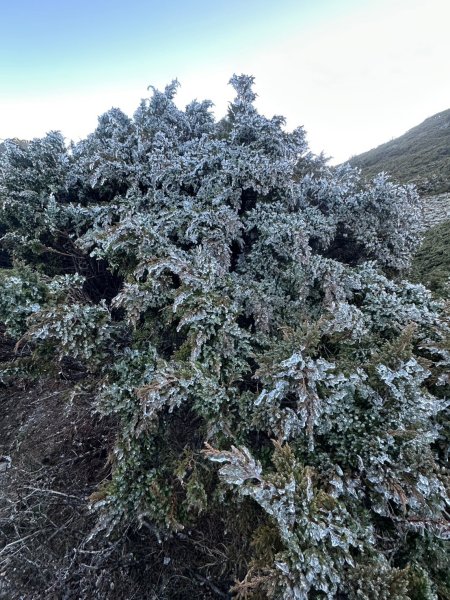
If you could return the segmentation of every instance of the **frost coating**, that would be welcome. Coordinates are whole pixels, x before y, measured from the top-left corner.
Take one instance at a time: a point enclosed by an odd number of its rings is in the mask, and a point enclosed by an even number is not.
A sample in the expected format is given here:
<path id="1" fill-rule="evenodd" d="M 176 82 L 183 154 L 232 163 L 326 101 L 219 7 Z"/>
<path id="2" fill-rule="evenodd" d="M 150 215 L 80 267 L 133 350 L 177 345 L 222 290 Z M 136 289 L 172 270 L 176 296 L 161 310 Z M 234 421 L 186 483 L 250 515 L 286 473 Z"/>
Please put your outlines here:
<path id="1" fill-rule="evenodd" d="M 67 149 L 58 132 L 24 145 L 9 140 L 0 159 L 0 234 L 9 262 L 1 278 L 0 317 L 11 335 L 38 358 L 72 359 L 90 376 L 97 391 L 97 409 L 120 423 L 111 482 L 98 507 L 101 517 L 97 531 L 145 524 L 160 537 L 199 529 L 210 550 L 226 540 L 224 564 L 232 564 L 236 546 L 248 560 L 239 573 L 228 573 L 229 580 L 239 579 L 235 592 L 272 598 L 365 597 L 359 582 L 363 576 L 373 597 L 407 599 L 411 576 L 402 566 L 409 562 L 423 585 L 432 578 L 430 562 L 419 553 L 417 539 L 431 539 L 430 551 L 440 556 L 440 539 L 448 536 L 445 461 L 448 450 L 445 416 L 448 393 L 449 327 L 445 309 L 423 286 L 408 283 L 405 270 L 420 237 L 419 203 L 413 188 L 395 185 L 383 174 L 366 184 L 350 166 L 333 168 L 309 152 L 302 127 L 287 133 L 282 117 L 265 118 L 254 107 L 253 77 L 234 76 L 231 81 L 237 95 L 225 120 L 215 123 L 209 102 L 193 102 L 182 111 L 175 106 L 176 80 L 141 103 L 132 118 L 115 108 L 100 117 L 96 131 Z"/>

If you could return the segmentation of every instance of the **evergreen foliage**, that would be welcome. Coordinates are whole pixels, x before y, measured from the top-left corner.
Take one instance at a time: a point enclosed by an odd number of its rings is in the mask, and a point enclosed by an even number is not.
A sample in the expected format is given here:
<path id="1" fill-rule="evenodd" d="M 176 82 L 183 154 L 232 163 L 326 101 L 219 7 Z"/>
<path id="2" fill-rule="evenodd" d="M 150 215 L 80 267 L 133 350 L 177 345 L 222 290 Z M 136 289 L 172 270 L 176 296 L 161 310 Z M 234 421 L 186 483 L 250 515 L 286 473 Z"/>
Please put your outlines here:
<path id="1" fill-rule="evenodd" d="M 115 108 L 100 117 L 96 131 L 69 149 L 57 131 L 24 146 L 8 140 L 0 157 L 0 231 L 12 264 L 0 276 L 0 318 L 19 348 L 27 347 L 37 365 L 70 358 L 97 387 L 96 410 L 120 422 L 113 458 L 113 476 L 94 498 L 99 521 L 90 539 L 120 535 L 125 527 L 143 527 L 162 540 L 201 531 L 211 553 L 220 539 L 226 559 L 222 579 L 238 598 L 308 599 L 323 598 L 423 600 L 446 596 L 449 587 L 421 550 L 422 538 L 438 556 L 449 533 L 446 420 L 450 350 L 446 305 L 433 299 L 428 289 L 401 279 L 422 236 L 418 197 L 413 187 L 393 184 L 382 174 L 368 184 L 349 165 L 334 169 L 309 152 L 302 127 L 287 133 L 282 117 L 265 118 L 256 111 L 252 77 L 240 75 L 230 79 L 237 94 L 225 119 L 215 123 L 209 102 L 193 102 L 181 111 L 174 103 L 177 81 L 143 101 L 131 119 Z M 242 551 L 245 561 L 233 560 Z"/>

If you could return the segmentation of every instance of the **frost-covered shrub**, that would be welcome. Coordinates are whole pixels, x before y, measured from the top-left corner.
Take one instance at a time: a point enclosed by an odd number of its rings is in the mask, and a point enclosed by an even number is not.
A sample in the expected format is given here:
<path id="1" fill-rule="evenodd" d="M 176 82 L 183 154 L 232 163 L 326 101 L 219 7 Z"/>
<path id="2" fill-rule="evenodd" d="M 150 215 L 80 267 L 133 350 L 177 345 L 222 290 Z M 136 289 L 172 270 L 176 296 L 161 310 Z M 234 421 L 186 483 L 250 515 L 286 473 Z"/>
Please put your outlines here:
<path id="1" fill-rule="evenodd" d="M 69 306 L 66 305 L 37 312 L 29 322 L 29 328 L 26 335 L 27 339 L 34 342 L 40 342 L 49 341 L 55 346 L 60 358 L 65 356 L 95 363 L 104 358 L 104 351 L 106 343 L 111 339 L 110 314 L 104 303 L 94 306 L 74 303 Z"/>
<path id="2" fill-rule="evenodd" d="M 31 269 L 21 269 L 6 269 L 1 271 L 0 278 L 0 320 L 6 327 L 7 332 L 14 337 L 20 337 L 26 330 L 27 317 L 40 310 L 42 302 L 46 295 L 46 289 L 38 275 Z"/>
<path id="3" fill-rule="evenodd" d="M 332 168 L 309 152 L 302 127 L 288 133 L 282 117 L 265 118 L 255 110 L 252 77 L 234 76 L 231 81 L 237 94 L 226 118 L 216 124 L 208 102 L 194 102 L 181 111 L 175 104 L 176 82 L 142 102 L 131 119 L 116 108 L 102 116 L 94 133 L 67 149 L 57 133 L 21 148 L 10 141 L 0 163 L 0 224 L 5 248 L 28 266 L 21 277 L 4 276 L 0 315 L 12 334 L 54 353 L 83 361 L 99 376 L 97 410 L 118 420 L 121 428 L 112 458 L 113 475 L 98 494 L 99 532 L 141 525 L 160 538 L 188 540 L 192 532 L 199 532 L 206 555 L 219 543 L 224 559 L 220 577 L 229 581 L 238 578 L 235 595 L 286 599 L 329 598 L 433 598 L 435 573 L 411 541 L 425 536 L 435 550 L 448 535 L 445 425 L 448 389 L 449 328 L 444 305 L 434 300 L 425 288 L 402 279 L 421 234 L 417 195 L 412 188 L 394 184 L 381 174 L 368 186 L 351 167 Z"/>

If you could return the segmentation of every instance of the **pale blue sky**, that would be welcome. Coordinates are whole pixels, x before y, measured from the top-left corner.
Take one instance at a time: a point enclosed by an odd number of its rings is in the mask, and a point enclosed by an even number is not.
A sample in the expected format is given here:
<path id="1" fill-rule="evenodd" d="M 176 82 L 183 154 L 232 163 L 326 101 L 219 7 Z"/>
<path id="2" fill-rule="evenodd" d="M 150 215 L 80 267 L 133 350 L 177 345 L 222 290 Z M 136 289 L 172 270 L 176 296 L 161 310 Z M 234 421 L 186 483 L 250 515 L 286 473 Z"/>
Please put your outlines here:
<path id="1" fill-rule="evenodd" d="M 447 25 L 450 20 L 449 0 L 281 0 L 277 2 L 258 0 L 228 0 L 219 2 L 168 0 L 90 0 L 0 0 L 0 138 L 13 137 L 30 138 L 58 128 L 69 138 L 77 139 L 95 128 L 97 115 L 115 105 L 132 114 L 149 83 L 161 87 L 176 77 L 182 85 L 177 101 L 182 105 L 195 97 L 213 99 L 218 117 L 223 115 L 233 92 L 226 84 L 233 72 L 255 74 L 259 108 L 266 114 L 285 114 L 290 128 L 304 124 L 313 150 L 324 151 L 338 162 L 398 135 L 430 115 L 450 107 L 450 79 L 447 72 L 450 47 Z"/>

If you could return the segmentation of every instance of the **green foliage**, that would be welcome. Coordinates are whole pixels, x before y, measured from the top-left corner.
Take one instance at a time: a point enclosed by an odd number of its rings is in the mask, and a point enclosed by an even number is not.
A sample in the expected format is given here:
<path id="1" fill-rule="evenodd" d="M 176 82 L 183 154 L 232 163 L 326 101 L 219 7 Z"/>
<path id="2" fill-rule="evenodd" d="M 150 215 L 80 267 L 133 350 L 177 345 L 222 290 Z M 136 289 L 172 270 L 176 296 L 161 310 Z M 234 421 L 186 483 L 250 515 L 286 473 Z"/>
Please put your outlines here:
<path id="1" fill-rule="evenodd" d="M 420 567 L 414 567 L 410 569 L 408 585 L 408 594 L 411 600 L 434 600 L 438 597 L 434 591 L 434 587 L 426 571 Z"/>
<path id="2" fill-rule="evenodd" d="M 411 583 L 432 598 L 435 573 L 410 545 L 411 536 L 427 536 L 433 549 L 448 535 L 444 442 L 449 329 L 444 304 L 436 301 L 425 287 L 402 279 L 422 233 L 418 197 L 413 187 L 393 184 L 382 174 L 366 184 L 351 167 L 328 168 L 324 159 L 309 153 L 302 128 L 286 133 L 282 117 L 264 118 L 254 107 L 253 77 L 233 76 L 236 97 L 225 120 L 215 124 L 208 102 L 193 102 L 183 112 L 175 106 L 176 81 L 141 104 L 131 119 L 115 108 L 101 117 L 96 131 L 68 150 L 56 132 L 22 147 L 10 140 L 0 158 L 0 223 L 4 248 L 24 266 L 1 276 L 0 318 L 7 324 L 9 334 L 30 347 L 42 369 L 53 359 L 77 361 L 97 382 L 96 410 L 120 424 L 110 480 L 94 498 L 99 520 L 92 536 L 115 535 L 125 528 L 142 527 L 161 539 L 179 540 L 199 531 L 206 556 L 215 556 L 220 535 L 221 575 L 240 597 L 291 599 L 350 597 L 409 599 Z"/>
<path id="3" fill-rule="evenodd" d="M 382 562 L 379 564 L 357 566 L 352 574 L 353 580 L 350 589 L 349 598 L 353 599 L 372 600 L 378 599 L 385 600 L 409 600 L 408 589 L 409 583 L 407 570 L 392 569 L 387 565 Z"/>
<path id="4" fill-rule="evenodd" d="M 60 358 L 65 356 L 90 362 L 91 366 L 105 358 L 105 346 L 111 339 L 112 329 L 110 325 L 110 314 L 104 303 L 94 306 L 73 303 L 68 306 L 64 305 L 40 311 L 29 320 L 29 328 L 26 334 L 28 340 L 39 343 L 49 341 L 54 347 Z"/>
<path id="5" fill-rule="evenodd" d="M 270 575 L 259 579 L 258 584 L 277 597 L 307 598 L 312 591 L 321 591 L 329 597 L 334 597 L 341 579 L 339 573 L 354 565 L 352 550 L 356 551 L 371 541 L 372 531 L 363 514 L 358 521 L 351 514 L 356 510 L 349 502 L 346 506 L 337 499 L 335 483 L 332 478 L 328 485 L 317 485 L 319 478 L 314 470 L 299 463 L 290 447 L 276 443 L 273 458 L 275 470 L 264 476 L 261 464 L 254 460 L 247 448 L 238 449 L 233 446 L 231 451 L 217 451 L 210 447 L 204 452 L 211 460 L 225 464 L 218 473 L 226 483 L 236 486 L 240 494 L 253 498 L 275 523 L 284 549 L 275 555 L 273 563 L 274 569 Z M 247 584 L 252 580 L 247 578 Z"/>
<path id="6" fill-rule="evenodd" d="M 5 325 L 8 332 L 14 337 L 20 337 L 27 329 L 26 322 L 27 318 L 35 312 L 40 311 L 40 306 L 46 295 L 46 288 L 38 274 L 32 270 L 25 267 L 21 267 L 17 269 L 2 269 L 0 272 L 0 282 L 2 293 L 0 297 L 0 320 Z"/>
<path id="7" fill-rule="evenodd" d="M 439 296 L 450 299 L 450 220 L 432 228 L 425 233 L 423 241 L 418 251 L 414 256 L 411 269 L 411 277 L 414 281 L 421 282 Z"/>

